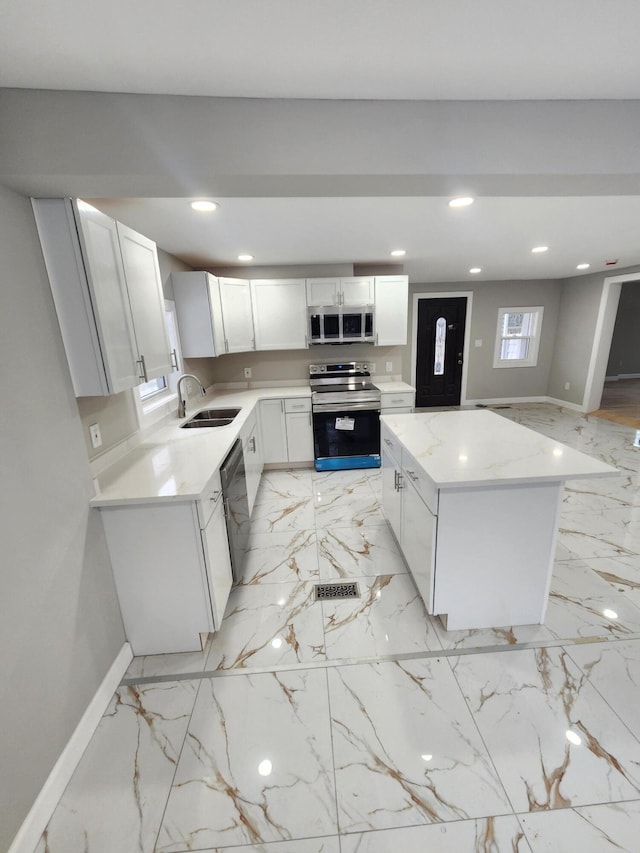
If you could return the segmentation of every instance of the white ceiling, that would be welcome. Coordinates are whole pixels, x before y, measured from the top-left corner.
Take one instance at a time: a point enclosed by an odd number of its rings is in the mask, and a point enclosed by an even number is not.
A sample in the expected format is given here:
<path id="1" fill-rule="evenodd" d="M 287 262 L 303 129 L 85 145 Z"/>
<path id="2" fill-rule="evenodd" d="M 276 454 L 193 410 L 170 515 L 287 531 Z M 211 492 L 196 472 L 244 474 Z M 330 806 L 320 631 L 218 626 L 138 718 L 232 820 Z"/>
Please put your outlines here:
<path id="1" fill-rule="evenodd" d="M 123 0 L 19 0 L 0 0 L 0 83 L 12 87 L 246 97 L 418 99 L 552 99 L 637 98 L 640 94 L 640 3 L 635 0 L 421 0 Z M 576 274 L 576 263 L 591 262 L 591 271 L 604 269 L 606 260 L 619 260 L 618 268 L 640 262 L 637 227 L 640 198 L 480 198 L 472 208 L 453 212 L 440 198 L 224 198 L 214 216 L 195 215 L 181 199 L 100 200 L 97 205 L 154 239 L 161 247 L 198 266 L 236 265 L 238 252 L 251 252 L 259 265 L 388 262 L 391 248 L 406 248 L 405 271 L 416 281 L 466 280 L 470 266 L 482 266 L 481 279 L 562 277 Z M 551 246 L 546 255 L 530 255 L 531 246 L 542 243 Z"/>

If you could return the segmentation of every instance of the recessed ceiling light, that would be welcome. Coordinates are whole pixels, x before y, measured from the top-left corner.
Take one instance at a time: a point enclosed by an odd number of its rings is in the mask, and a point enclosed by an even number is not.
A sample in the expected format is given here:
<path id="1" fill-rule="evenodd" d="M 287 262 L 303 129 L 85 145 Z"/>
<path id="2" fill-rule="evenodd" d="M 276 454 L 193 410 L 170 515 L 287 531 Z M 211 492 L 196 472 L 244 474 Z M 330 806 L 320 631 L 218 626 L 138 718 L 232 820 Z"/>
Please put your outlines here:
<path id="1" fill-rule="evenodd" d="M 249 254 L 241 254 L 236 257 L 240 261 L 249 261 L 253 260 L 253 255 Z"/>
<path id="2" fill-rule="evenodd" d="M 543 253 L 547 251 L 549 247 L 547 246 L 537 246 L 531 249 L 532 254 L 533 253 Z"/>
<path id="3" fill-rule="evenodd" d="M 397 249 L 390 252 L 390 255 L 394 257 L 401 257 L 406 255 L 406 250 L 402 249 Z"/>
<path id="4" fill-rule="evenodd" d="M 466 207 L 474 203 L 474 199 L 471 197 L 460 197 L 449 200 L 449 206 L 455 208 Z"/>
<path id="5" fill-rule="evenodd" d="M 581 263 L 576 266 L 576 269 L 581 270 L 587 269 L 591 266 L 590 265 L 589 263 Z"/>
<path id="6" fill-rule="evenodd" d="M 218 204 L 214 202 L 205 200 L 197 200 L 190 203 L 191 208 L 196 211 L 201 212 L 213 212 L 218 208 Z"/>
<path id="7" fill-rule="evenodd" d="M 472 274 L 477 274 L 481 272 L 482 271 L 480 267 L 474 267 L 469 269 L 469 273 Z"/>

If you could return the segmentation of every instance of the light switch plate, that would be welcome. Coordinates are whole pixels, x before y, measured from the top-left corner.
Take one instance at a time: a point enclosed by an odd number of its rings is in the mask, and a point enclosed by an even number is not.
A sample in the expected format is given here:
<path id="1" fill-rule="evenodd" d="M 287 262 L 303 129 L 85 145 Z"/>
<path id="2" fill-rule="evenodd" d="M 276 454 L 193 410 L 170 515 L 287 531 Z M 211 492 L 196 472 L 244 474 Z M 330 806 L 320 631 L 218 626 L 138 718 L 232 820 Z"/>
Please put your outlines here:
<path id="1" fill-rule="evenodd" d="M 252 377 L 252 368 L 250 367 L 245 367 L 244 370 L 244 378 L 249 379 Z"/>
<path id="2" fill-rule="evenodd" d="M 393 370 L 393 364 L 391 361 L 387 361 L 386 364 L 386 371 L 387 373 L 391 373 Z"/>

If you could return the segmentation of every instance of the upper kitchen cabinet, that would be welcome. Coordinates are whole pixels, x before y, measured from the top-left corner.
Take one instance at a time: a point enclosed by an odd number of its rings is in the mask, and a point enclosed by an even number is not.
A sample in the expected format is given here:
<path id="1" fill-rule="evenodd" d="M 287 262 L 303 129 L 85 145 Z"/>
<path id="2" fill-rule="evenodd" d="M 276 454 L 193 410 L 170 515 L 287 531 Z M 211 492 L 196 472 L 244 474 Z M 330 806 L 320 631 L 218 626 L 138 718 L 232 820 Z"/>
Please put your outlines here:
<path id="1" fill-rule="evenodd" d="M 307 300 L 308 306 L 317 306 L 340 305 L 354 307 L 374 304 L 374 277 L 352 277 L 350 278 L 319 278 L 306 280 Z"/>
<path id="2" fill-rule="evenodd" d="M 230 278 L 219 278 L 220 299 L 221 301 L 224 332 L 225 352 L 229 353 L 250 351 L 255 349 L 255 342 L 250 281 L 246 280 Z"/>
<path id="3" fill-rule="evenodd" d="M 171 273 L 182 354 L 186 358 L 215 357 L 225 353 L 225 337 L 218 279 L 209 273 L 201 271 Z"/>
<path id="4" fill-rule="evenodd" d="M 398 345 L 403 345 L 407 343 L 408 299 L 408 276 L 407 275 L 375 277 L 375 322 L 376 342 L 377 346 Z"/>
<path id="5" fill-rule="evenodd" d="M 255 337 L 255 349 L 262 350 L 303 349 L 307 347 L 306 326 L 306 308 L 305 283 L 303 279 L 251 280 L 251 291 Z"/>
<path id="6" fill-rule="evenodd" d="M 68 199 L 33 199 L 33 207 L 76 396 L 99 396 L 117 393 L 170 372 L 172 368 L 164 316 L 164 301 L 154 244 L 84 202 Z"/>

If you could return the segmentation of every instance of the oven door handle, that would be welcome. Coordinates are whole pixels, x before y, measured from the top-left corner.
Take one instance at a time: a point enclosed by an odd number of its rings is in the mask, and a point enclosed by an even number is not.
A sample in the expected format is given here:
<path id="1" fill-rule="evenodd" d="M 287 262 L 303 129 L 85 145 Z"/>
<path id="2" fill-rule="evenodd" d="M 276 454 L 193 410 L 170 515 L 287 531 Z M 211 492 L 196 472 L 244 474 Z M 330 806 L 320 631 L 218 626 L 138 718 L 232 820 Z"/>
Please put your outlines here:
<path id="1" fill-rule="evenodd" d="M 312 406 L 312 414 L 337 413 L 355 411 L 380 411 L 381 406 L 379 402 L 347 402 L 340 404 L 333 403 L 319 404 L 314 403 Z"/>

